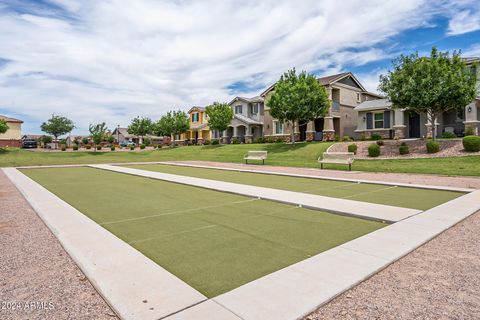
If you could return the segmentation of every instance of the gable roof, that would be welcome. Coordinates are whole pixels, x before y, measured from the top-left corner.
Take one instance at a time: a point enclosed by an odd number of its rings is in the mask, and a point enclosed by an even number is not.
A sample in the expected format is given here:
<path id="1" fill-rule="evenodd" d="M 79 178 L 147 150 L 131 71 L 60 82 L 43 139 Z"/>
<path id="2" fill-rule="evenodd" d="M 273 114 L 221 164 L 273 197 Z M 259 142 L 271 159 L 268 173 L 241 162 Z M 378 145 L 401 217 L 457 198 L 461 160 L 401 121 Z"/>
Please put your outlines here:
<path id="1" fill-rule="evenodd" d="M 15 118 L 9 117 L 2 115 L 0 115 L 0 120 L 5 120 L 6 122 L 23 123 L 23 121 Z"/>
<path id="2" fill-rule="evenodd" d="M 318 78 L 317 79 L 321 85 L 325 86 L 333 84 L 341 80 L 346 78 L 351 77 L 353 81 L 363 92 L 367 92 L 367 91 L 359 81 L 353 74 L 352 72 L 343 72 L 345 73 L 341 73 L 327 76 Z M 274 89 L 275 83 L 270 86 L 264 91 L 260 94 L 260 97 L 264 97 L 267 93 Z"/>
<path id="3" fill-rule="evenodd" d="M 190 108 L 187 113 L 189 114 L 194 111 L 204 112 L 205 110 L 205 108 L 197 106 L 194 106 Z"/>
<path id="4" fill-rule="evenodd" d="M 387 99 L 383 98 L 385 99 L 368 100 L 363 102 L 354 108 L 355 111 L 364 111 L 377 110 L 390 109 L 392 105 L 392 102 Z"/>
<path id="5" fill-rule="evenodd" d="M 251 98 L 241 97 L 237 96 L 229 102 L 229 106 L 230 105 L 236 101 L 239 100 L 241 100 L 249 103 L 262 102 L 265 100 L 260 96 L 256 96 Z"/>
<path id="6" fill-rule="evenodd" d="M 235 113 L 234 118 L 244 123 L 249 124 L 253 124 L 262 125 L 263 123 L 252 119 L 244 116 L 240 114 L 236 114 Z"/>

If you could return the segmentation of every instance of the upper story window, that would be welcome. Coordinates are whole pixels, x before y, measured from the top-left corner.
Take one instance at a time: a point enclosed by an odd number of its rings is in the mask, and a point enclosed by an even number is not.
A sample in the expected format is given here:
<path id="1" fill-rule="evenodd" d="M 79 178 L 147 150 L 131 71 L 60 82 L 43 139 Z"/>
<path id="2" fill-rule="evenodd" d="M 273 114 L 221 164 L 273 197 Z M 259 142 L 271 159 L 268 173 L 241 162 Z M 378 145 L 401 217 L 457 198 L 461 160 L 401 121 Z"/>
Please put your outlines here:
<path id="1" fill-rule="evenodd" d="M 361 93 L 356 93 L 357 97 L 357 102 L 361 102 Z"/>
<path id="2" fill-rule="evenodd" d="M 259 104 L 257 103 L 253 103 L 250 107 L 250 112 L 253 116 L 254 115 L 258 114 L 259 110 Z"/>
<path id="3" fill-rule="evenodd" d="M 199 113 L 193 113 L 192 116 L 192 122 L 198 122 L 199 120 Z"/>
<path id="4" fill-rule="evenodd" d="M 374 116 L 374 128 L 384 128 L 384 113 L 375 113 Z"/>
<path id="5" fill-rule="evenodd" d="M 239 114 L 243 113 L 242 110 L 242 105 L 236 105 L 235 108 L 235 114 Z"/>
<path id="6" fill-rule="evenodd" d="M 283 123 L 278 121 L 274 121 L 274 133 L 277 134 L 283 134 L 284 132 L 284 128 Z"/>

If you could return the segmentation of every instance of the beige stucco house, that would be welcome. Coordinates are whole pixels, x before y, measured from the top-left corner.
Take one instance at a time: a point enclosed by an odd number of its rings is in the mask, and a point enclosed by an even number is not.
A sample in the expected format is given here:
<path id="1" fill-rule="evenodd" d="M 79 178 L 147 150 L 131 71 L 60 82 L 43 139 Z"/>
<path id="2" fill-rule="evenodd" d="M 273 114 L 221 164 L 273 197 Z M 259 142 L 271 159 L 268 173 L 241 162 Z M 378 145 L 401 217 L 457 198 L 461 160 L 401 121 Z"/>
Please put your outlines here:
<path id="1" fill-rule="evenodd" d="M 383 98 L 376 94 L 368 92 L 358 80 L 351 72 L 347 72 L 324 77 L 318 79 L 319 83 L 324 86 L 327 91 L 331 104 L 327 114 L 323 117 L 314 120 L 307 123 L 296 124 L 295 140 L 299 141 L 324 140 L 328 141 L 333 140 L 337 136 L 341 137 L 346 136 L 354 136 L 357 125 L 357 120 L 358 114 L 354 108 L 363 102 Z M 291 123 L 282 123 L 271 116 L 267 103 L 274 91 L 274 85 L 272 85 L 260 95 L 264 100 L 264 119 L 263 132 L 264 136 L 280 138 L 289 142 L 292 128 Z"/>
<path id="2" fill-rule="evenodd" d="M 222 139 L 224 143 L 229 143 L 234 138 L 238 139 L 240 142 L 251 143 L 263 136 L 264 108 L 263 98 L 259 96 L 251 98 L 239 97 L 235 97 L 229 104 L 232 109 L 234 115 L 229 127 L 223 132 Z"/>
<path id="3" fill-rule="evenodd" d="M 18 119 L 9 117 L 0 114 L 0 120 L 5 120 L 9 128 L 6 133 L 0 134 L 0 147 L 21 147 L 21 142 L 22 138 L 21 127 L 23 121 Z"/>
<path id="4" fill-rule="evenodd" d="M 371 134 L 376 133 L 380 134 L 383 138 L 410 138 L 431 137 L 432 133 L 432 124 L 428 122 L 425 115 L 411 112 L 401 109 L 392 108 L 392 103 L 386 99 L 371 101 L 365 101 L 354 109 L 358 113 L 357 120 L 357 127 L 356 132 L 358 136 L 363 135 L 368 138 Z M 447 111 L 439 115 L 436 125 L 437 129 L 437 137 L 441 137 L 446 131 L 455 133 L 458 136 L 463 136 L 466 128 L 471 128 L 477 136 L 480 132 L 480 94 L 472 102 L 459 111 Z M 477 84 L 478 92 L 480 92 L 480 68 L 474 64 L 480 63 L 480 58 L 465 58 L 467 64 L 477 76 Z"/>

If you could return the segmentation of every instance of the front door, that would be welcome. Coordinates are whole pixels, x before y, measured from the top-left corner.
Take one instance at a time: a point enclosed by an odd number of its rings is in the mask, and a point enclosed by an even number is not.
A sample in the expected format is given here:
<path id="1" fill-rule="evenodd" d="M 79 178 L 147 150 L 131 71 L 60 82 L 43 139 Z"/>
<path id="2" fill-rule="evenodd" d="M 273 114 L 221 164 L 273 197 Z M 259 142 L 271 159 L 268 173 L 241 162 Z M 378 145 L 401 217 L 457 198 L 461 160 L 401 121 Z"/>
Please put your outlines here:
<path id="1" fill-rule="evenodd" d="M 409 138 L 420 138 L 420 115 L 417 113 L 409 113 Z"/>
<path id="2" fill-rule="evenodd" d="M 306 133 L 307 123 L 303 123 L 305 124 L 300 124 L 299 127 L 300 136 L 299 139 L 301 141 L 305 141 L 306 139 Z"/>

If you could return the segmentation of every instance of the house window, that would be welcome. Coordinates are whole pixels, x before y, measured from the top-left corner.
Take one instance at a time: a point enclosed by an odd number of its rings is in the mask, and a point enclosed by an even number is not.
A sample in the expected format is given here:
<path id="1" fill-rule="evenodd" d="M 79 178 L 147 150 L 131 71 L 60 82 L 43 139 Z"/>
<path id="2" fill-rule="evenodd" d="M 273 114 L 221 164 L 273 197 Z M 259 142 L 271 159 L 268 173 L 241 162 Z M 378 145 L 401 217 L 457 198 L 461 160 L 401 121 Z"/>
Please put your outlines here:
<path id="1" fill-rule="evenodd" d="M 193 113 L 192 116 L 192 122 L 198 122 L 199 120 L 199 113 Z"/>
<path id="2" fill-rule="evenodd" d="M 361 93 L 357 93 L 357 102 L 361 102 Z"/>
<path id="3" fill-rule="evenodd" d="M 274 121 L 274 128 L 275 132 L 273 133 L 278 134 L 283 134 L 284 132 L 284 128 L 283 123 L 278 121 Z"/>
<path id="4" fill-rule="evenodd" d="M 180 140 L 180 134 L 176 134 L 174 137 L 175 140 Z"/>
<path id="5" fill-rule="evenodd" d="M 239 105 L 235 106 L 235 114 L 241 114 L 242 112 L 242 105 Z"/>
<path id="6" fill-rule="evenodd" d="M 374 116 L 374 128 L 384 128 L 384 113 L 375 113 Z"/>
<path id="7" fill-rule="evenodd" d="M 251 108 L 250 111 L 252 112 L 249 112 L 253 115 L 259 114 L 258 113 L 259 106 L 258 108 L 258 103 L 253 103 L 255 104 L 252 104 L 250 108 Z"/>

